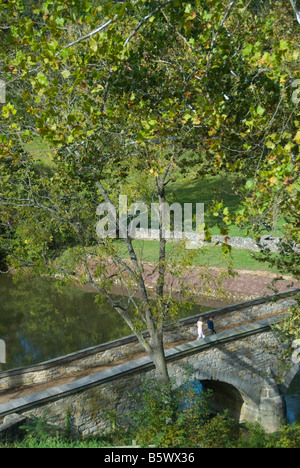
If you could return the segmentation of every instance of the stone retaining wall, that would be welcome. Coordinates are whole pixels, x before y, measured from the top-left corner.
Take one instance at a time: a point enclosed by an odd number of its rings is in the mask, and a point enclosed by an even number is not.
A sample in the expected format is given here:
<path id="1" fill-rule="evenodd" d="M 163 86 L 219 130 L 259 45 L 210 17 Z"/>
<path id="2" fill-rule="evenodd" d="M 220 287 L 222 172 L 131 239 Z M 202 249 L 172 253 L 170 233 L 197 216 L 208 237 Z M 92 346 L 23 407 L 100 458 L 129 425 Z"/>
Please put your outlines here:
<path id="1" fill-rule="evenodd" d="M 211 241 L 209 242 L 204 241 L 204 235 L 196 232 L 182 232 L 176 231 L 174 232 L 170 232 L 167 240 L 171 242 L 176 242 L 184 240 L 189 242 L 190 247 L 195 248 L 199 248 L 203 246 L 211 246 L 226 243 L 236 249 L 243 249 L 257 252 L 261 251 L 260 246 L 269 249 L 272 252 L 278 252 L 278 246 L 281 240 L 279 237 L 275 237 L 268 235 L 261 236 L 259 245 L 257 241 L 251 238 L 216 235 L 211 235 Z M 159 229 L 137 229 L 135 233 L 135 239 L 142 239 L 148 241 L 159 240 Z M 294 246 L 294 250 L 300 252 L 299 246 Z"/>

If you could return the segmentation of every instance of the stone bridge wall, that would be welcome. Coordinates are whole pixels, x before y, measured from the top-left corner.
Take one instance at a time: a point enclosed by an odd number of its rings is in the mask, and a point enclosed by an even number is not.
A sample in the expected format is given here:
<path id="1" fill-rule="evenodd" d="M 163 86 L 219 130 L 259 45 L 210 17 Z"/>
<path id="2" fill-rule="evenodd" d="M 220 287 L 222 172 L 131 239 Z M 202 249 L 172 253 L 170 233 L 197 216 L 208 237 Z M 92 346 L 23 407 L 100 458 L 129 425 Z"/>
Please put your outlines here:
<path id="1" fill-rule="evenodd" d="M 259 419 L 267 431 L 271 432 L 278 429 L 285 421 L 285 410 L 282 394 L 274 379 L 277 371 L 277 362 L 276 353 L 279 343 L 270 328 L 272 324 L 278 321 L 278 317 L 272 317 L 264 320 L 225 331 L 206 339 L 182 344 L 166 350 L 166 357 L 170 375 L 174 380 L 176 386 L 182 385 L 186 366 L 192 371 L 192 380 L 197 380 L 218 391 L 226 392 L 226 397 L 223 403 L 226 408 L 228 400 L 234 399 L 233 416 L 240 420 L 253 421 Z M 47 417 L 60 427 L 64 427 L 67 415 L 74 434 L 87 435 L 98 434 L 109 429 L 111 424 L 107 413 L 113 413 L 118 417 L 123 418 L 136 408 L 138 403 L 135 397 L 141 386 L 144 377 L 153 375 L 153 364 L 147 355 L 84 378 L 0 405 L 0 418 L 13 413 L 29 417 Z M 297 364 L 286 377 L 287 386 L 299 368 Z"/>
<path id="2" fill-rule="evenodd" d="M 0 391 L 13 388 L 41 383 L 89 369 L 115 365 L 122 359 L 132 359 L 144 351 L 134 335 L 90 348 L 39 364 L 0 373 Z M 295 290 L 288 293 L 280 293 L 276 295 L 252 300 L 233 305 L 180 320 L 177 325 L 168 329 L 165 336 L 165 345 L 169 346 L 173 343 L 183 340 L 194 340 L 197 336 L 197 330 L 196 323 L 199 317 L 206 323 L 207 318 L 213 315 L 215 319 L 215 327 L 217 332 L 235 327 L 243 324 L 286 311 L 296 301 L 292 296 L 300 290 Z"/>
<path id="3" fill-rule="evenodd" d="M 270 327 L 280 319 L 279 312 L 283 312 L 295 301 L 291 298 L 280 295 L 279 301 L 265 300 L 259 304 L 257 300 L 247 304 L 222 309 L 214 312 L 216 323 L 226 329 L 211 337 L 201 340 L 178 344 L 165 350 L 170 375 L 178 386 L 183 385 L 184 369 L 188 366 L 192 372 L 192 379 L 200 381 L 223 396 L 222 401 L 215 400 L 216 409 L 220 409 L 230 401 L 234 400 L 233 415 L 240 420 L 253 421 L 259 419 L 264 427 L 270 432 L 278 429 L 285 421 L 285 408 L 281 389 L 275 382 L 277 371 L 277 354 L 280 345 Z M 0 404 L 0 418 L 15 413 L 24 416 L 49 417 L 62 428 L 68 416 L 73 432 L 82 435 L 92 435 L 109 429 L 110 423 L 107 412 L 113 412 L 120 418 L 137 408 L 137 401 L 134 396 L 139 390 L 144 377 L 153 375 L 153 364 L 148 356 L 141 356 L 118 365 L 110 365 L 104 369 L 77 380 L 17 399 Z M 195 340 L 195 327 L 198 316 L 183 321 L 183 325 L 173 329 L 168 338 L 172 341 L 183 333 L 185 337 L 189 335 Z M 113 362 L 114 353 L 128 354 L 132 357 L 127 347 L 137 346 L 132 338 L 130 343 L 123 343 L 124 348 L 121 352 L 119 347 L 111 347 L 107 356 L 108 362 Z M 298 370 L 300 365 L 295 365 L 286 376 L 285 387 L 286 389 Z M 261 318 L 263 314 L 269 318 L 249 323 L 254 315 Z M 236 315 L 232 324 L 234 308 L 240 316 Z M 92 352 L 87 358 L 94 359 L 96 354 Z M 107 349 L 102 351 L 101 363 Z M 75 363 L 76 359 L 71 359 L 70 363 Z M 205 313 L 203 319 L 211 314 Z M 99 355 L 97 361 L 99 365 Z"/>

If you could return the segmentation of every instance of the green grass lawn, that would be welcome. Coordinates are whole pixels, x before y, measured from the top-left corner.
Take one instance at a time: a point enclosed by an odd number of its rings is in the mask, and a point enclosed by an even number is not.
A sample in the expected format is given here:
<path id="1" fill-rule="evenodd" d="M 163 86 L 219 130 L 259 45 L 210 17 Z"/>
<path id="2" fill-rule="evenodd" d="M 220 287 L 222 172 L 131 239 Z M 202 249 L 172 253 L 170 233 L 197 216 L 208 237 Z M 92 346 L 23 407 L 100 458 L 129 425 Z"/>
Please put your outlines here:
<path id="1" fill-rule="evenodd" d="M 220 235 L 220 228 L 227 228 L 230 236 L 246 237 L 246 231 L 233 224 L 228 227 L 222 221 L 221 217 L 214 215 L 208 210 L 214 200 L 219 202 L 223 201 L 224 206 L 233 212 L 237 211 L 240 206 L 240 197 L 234 191 L 233 186 L 238 174 L 223 173 L 216 175 L 210 175 L 193 179 L 190 177 L 178 177 L 177 181 L 169 184 L 166 191 L 166 200 L 169 205 L 176 202 L 182 204 L 191 202 L 195 208 L 197 203 L 203 203 L 205 212 L 204 215 L 204 221 L 209 227 L 211 235 Z M 32 153 L 38 164 L 49 170 L 53 170 L 55 166 L 53 162 L 53 150 L 47 144 L 36 139 L 27 145 L 25 149 Z M 273 236 L 281 236 L 283 229 L 283 220 L 279 219 L 274 229 L 269 232 L 265 230 L 261 233 Z M 257 263 L 248 254 L 247 264 L 254 267 Z M 219 258 L 219 254 L 214 253 L 219 249 L 215 248 L 212 258 Z M 237 262 L 241 255 L 233 253 L 238 257 Z M 242 264 L 246 255 L 244 252 Z M 219 259 L 213 261 L 219 264 Z"/>
<path id="2" fill-rule="evenodd" d="M 239 208 L 240 202 L 240 197 L 233 192 L 232 185 L 235 178 L 231 175 L 225 175 L 221 174 L 216 176 L 208 176 L 194 180 L 187 178 L 179 180 L 168 187 L 167 194 L 167 198 L 170 197 L 176 202 L 182 203 L 192 203 L 196 206 L 196 203 L 204 203 L 206 209 L 214 199 L 219 201 L 224 200 L 224 206 L 227 206 L 230 210 L 235 211 Z M 217 224 L 217 220 L 214 216 L 210 215 L 209 220 L 211 224 Z"/>
<path id="3" fill-rule="evenodd" d="M 177 202 L 181 204 L 188 203 L 204 203 L 205 216 L 204 221 L 209 226 L 211 235 L 220 235 L 220 230 L 219 226 L 223 227 L 227 227 L 222 221 L 220 217 L 215 217 L 209 211 L 209 207 L 214 199 L 219 202 L 223 200 L 224 207 L 228 207 L 229 211 L 235 212 L 239 209 L 240 203 L 240 197 L 234 192 L 233 187 L 237 175 L 231 174 L 223 173 L 218 175 L 208 176 L 194 180 L 187 178 L 181 179 L 169 186 L 167 192 L 167 203 L 172 203 Z M 267 234 L 273 236 L 279 236 L 282 232 L 283 220 L 279 219 L 277 224 L 274 230 L 270 231 L 265 230 L 262 234 Z M 230 236 L 245 237 L 245 231 L 234 225 L 228 226 Z"/>
<path id="4" fill-rule="evenodd" d="M 252 251 L 241 249 L 231 249 L 231 257 L 233 268 L 237 270 L 245 270 L 254 271 L 258 270 L 276 273 L 278 271 L 274 268 L 270 268 L 266 263 L 260 262 L 254 258 Z M 215 245 L 210 246 L 206 246 L 200 249 L 196 250 L 196 254 L 193 263 L 196 266 L 200 266 L 205 265 L 209 267 L 224 268 L 228 268 L 228 259 L 225 258 L 221 246 Z M 139 258 L 146 262 L 157 262 L 158 258 L 159 246 L 159 241 L 152 241 L 134 240 L 133 243 L 134 248 Z M 128 258 L 128 254 L 124 245 L 120 243 L 120 255 L 124 258 Z M 167 253 L 172 254 L 172 249 L 174 249 L 174 243 L 168 242 L 167 245 Z"/>
<path id="5" fill-rule="evenodd" d="M 37 138 L 35 139 L 29 143 L 24 145 L 24 149 L 30 153 L 38 164 L 46 168 L 52 168 L 54 167 L 53 158 L 54 150 L 50 148 L 50 147 L 47 142 L 41 141 Z"/>

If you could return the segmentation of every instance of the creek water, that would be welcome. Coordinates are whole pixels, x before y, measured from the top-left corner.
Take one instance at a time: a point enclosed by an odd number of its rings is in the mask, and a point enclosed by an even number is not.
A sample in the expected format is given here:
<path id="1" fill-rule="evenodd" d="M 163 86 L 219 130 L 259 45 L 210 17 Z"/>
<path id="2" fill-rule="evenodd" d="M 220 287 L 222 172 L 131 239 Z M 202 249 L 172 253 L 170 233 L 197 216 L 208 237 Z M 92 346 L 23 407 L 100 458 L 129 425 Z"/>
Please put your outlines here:
<path id="1" fill-rule="evenodd" d="M 99 305 L 95 303 L 95 294 L 71 285 L 60 292 L 52 281 L 41 278 L 32 278 L 15 283 L 9 275 L 0 275 L 0 339 L 5 341 L 6 349 L 6 364 L 1 364 L 1 371 L 34 364 L 123 337 L 133 333 L 114 309 L 105 301 Z M 300 372 L 293 381 L 286 395 L 287 412 L 288 422 L 291 424 L 295 422 L 300 423 Z M 211 306 L 196 306 L 182 313 L 181 318 L 224 305 L 215 303 Z"/>
<path id="2" fill-rule="evenodd" d="M 15 283 L 12 278 L 7 275 L 0 275 L 0 339 L 4 340 L 6 345 L 6 364 L 1 365 L 1 369 L 6 370 L 35 364 L 80 350 L 127 336 L 133 333 L 116 311 L 105 300 L 99 304 L 95 303 L 95 293 L 72 286 L 64 287 L 60 293 L 54 283 L 48 279 L 38 278 L 23 279 Z M 195 306 L 191 309 L 181 313 L 180 318 L 212 309 L 208 306 L 203 307 Z"/>

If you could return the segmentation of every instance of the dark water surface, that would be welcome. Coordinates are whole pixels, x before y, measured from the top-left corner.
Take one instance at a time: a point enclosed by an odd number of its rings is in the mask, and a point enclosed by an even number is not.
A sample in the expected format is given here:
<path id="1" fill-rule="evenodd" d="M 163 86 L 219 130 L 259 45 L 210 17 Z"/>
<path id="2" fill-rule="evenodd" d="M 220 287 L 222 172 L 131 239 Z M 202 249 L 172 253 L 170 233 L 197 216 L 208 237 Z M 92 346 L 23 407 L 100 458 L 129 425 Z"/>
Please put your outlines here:
<path id="1" fill-rule="evenodd" d="M 12 278 L 7 275 L 0 275 L 0 339 L 4 340 L 6 345 L 6 364 L 1 366 L 1 370 L 6 370 L 35 364 L 80 350 L 88 347 L 93 346 L 133 334 L 132 332 L 119 315 L 106 301 L 100 304 L 95 303 L 96 293 L 86 291 L 70 285 L 60 293 L 54 283 L 48 279 L 32 278 L 15 283 Z M 185 313 L 181 313 L 181 318 L 199 313 L 201 309 L 197 306 Z M 208 310 L 212 307 L 204 307 L 203 310 Z"/>

